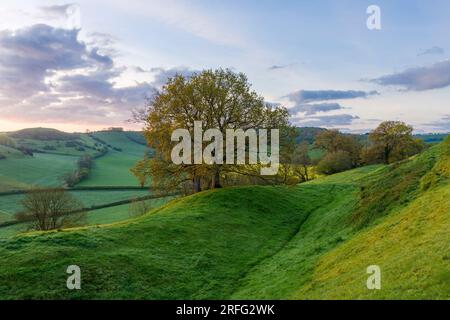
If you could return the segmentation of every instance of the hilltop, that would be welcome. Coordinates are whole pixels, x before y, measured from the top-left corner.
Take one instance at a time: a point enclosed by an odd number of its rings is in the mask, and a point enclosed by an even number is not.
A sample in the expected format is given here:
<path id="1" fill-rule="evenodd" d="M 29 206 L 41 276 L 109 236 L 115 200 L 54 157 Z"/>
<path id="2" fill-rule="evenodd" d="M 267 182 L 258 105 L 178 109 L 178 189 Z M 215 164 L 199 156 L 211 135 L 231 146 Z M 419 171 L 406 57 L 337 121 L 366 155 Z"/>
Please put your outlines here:
<path id="1" fill-rule="evenodd" d="M 432 147 L 423 153 L 400 163 L 364 167 L 319 179 L 295 187 L 271 186 L 236 187 L 204 192 L 173 201 L 139 218 L 115 224 L 50 232 L 36 232 L 0 241 L 0 298 L 68 298 L 197 299 L 259 298 L 271 299 L 326 298 L 338 299 L 349 298 L 448 299 L 450 290 L 450 168 L 450 138 L 443 143 Z M 65 287 L 67 265 L 78 264 L 82 271 L 82 291 L 68 291 Z M 382 290 L 371 291 L 366 288 L 366 267 L 373 264 L 380 265 L 382 272 Z"/>

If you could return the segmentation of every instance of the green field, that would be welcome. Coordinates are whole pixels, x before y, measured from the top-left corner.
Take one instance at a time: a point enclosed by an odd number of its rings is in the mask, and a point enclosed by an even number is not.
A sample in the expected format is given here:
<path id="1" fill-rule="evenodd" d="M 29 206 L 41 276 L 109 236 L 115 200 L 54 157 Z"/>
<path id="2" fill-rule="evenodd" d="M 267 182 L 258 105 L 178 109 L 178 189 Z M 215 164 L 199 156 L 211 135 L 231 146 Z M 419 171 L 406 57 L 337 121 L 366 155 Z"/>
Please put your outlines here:
<path id="1" fill-rule="evenodd" d="M 15 147 L 0 146 L 0 155 L 4 157 L 0 159 L 0 192 L 15 190 L 24 190 L 36 187 L 52 187 L 63 186 L 62 175 L 76 171 L 76 164 L 79 156 L 87 153 L 95 156 L 94 166 L 87 179 L 78 184 L 77 187 L 105 187 L 99 190 L 73 190 L 69 192 L 81 201 L 84 207 L 103 205 L 150 195 L 148 187 L 141 190 L 127 188 L 140 186 L 130 170 L 137 162 L 142 159 L 147 149 L 143 135 L 138 132 L 104 131 L 100 132 L 70 134 L 52 129 L 40 128 L 32 128 L 7 134 L 14 141 Z M 87 219 L 87 225 L 117 222 L 129 218 L 129 204 L 114 207 L 99 209 L 89 212 Z M 21 202 L 25 195 L 0 195 L 0 223 L 7 222 L 14 220 L 14 214 L 22 209 Z M 0 229 L 0 237 L 8 237 L 26 229 L 26 225 L 16 225 Z M 151 200 L 152 206 L 156 207 L 168 201 L 167 199 Z M 21 146 L 33 150 L 33 156 L 26 155 L 20 150 Z M 119 191 L 110 188 L 118 186 L 125 187 Z M 107 150 L 106 153 L 99 150 Z"/>
<path id="2" fill-rule="evenodd" d="M 36 232 L 0 241 L 0 298 L 9 299 L 25 298 L 196 299 L 260 298 L 269 299 L 345 299 L 393 298 L 398 299 L 450 299 L 450 156 L 450 138 L 446 143 L 434 147 L 412 159 L 388 166 L 370 166 L 319 179 L 293 187 L 238 187 L 208 191 L 176 200 L 141 217 L 110 225 L 49 232 Z M 65 287 L 67 265 L 78 264 L 82 271 L 82 290 L 69 291 Z M 375 264 L 382 268 L 382 290 L 371 291 L 366 288 L 366 267 Z"/>
<path id="3" fill-rule="evenodd" d="M 95 165 L 87 179 L 78 184 L 78 186 L 140 186 L 138 179 L 131 173 L 130 169 L 135 166 L 138 161 L 142 160 L 145 149 L 144 147 L 141 156 L 120 152 L 112 151 L 105 155 L 95 160 Z"/>
<path id="4" fill-rule="evenodd" d="M 121 132 L 97 132 L 92 135 L 114 148 L 122 150 L 120 151 L 112 149 L 105 155 L 95 160 L 95 165 L 88 179 L 83 181 L 78 185 L 83 186 L 139 186 L 139 181 L 132 173 L 130 169 L 135 166 L 138 161 L 143 159 L 146 150 L 146 146 L 134 142 L 129 139 L 125 133 Z"/>
<path id="5" fill-rule="evenodd" d="M 35 186 L 59 186 L 62 182 L 61 177 L 64 173 L 71 172 L 76 168 L 76 162 L 78 158 L 73 156 L 60 155 L 50 154 L 36 153 L 33 157 L 20 155 L 21 156 L 10 157 L 6 159 L 0 160 L 0 192 L 15 189 L 29 188 Z"/>
<path id="6" fill-rule="evenodd" d="M 148 189 L 143 189 L 141 190 L 108 190 L 70 191 L 70 194 L 83 203 L 83 207 L 89 207 L 107 204 L 113 202 L 151 195 Z M 12 216 L 17 212 L 23 209 L 21 203 L 25 195 L 21 194 L 22 195 L 0 195 L 0 212 Z"/>
<path id="7" fill-rule="evenodd" d="M 85 225 L 89 226 L 92 225 L 109 224 L 126 220 L 134 216 L 131 208 L 131 204 L 124 204 L 105 208 L 88 211 L 86 217 Z M 0 227 L 0 238 L 8 238 L 28 231 L 28 223 L 22 223 L 9 226 Z M 174 197 L 165 197 L 163 198 L 145 200 L 148 205 L 152 208 L 160 207 L 170 201 Z M 0 212 L 0 223 L 10 221 L 12 220 L 12 216 L 8 213 Z M 131 200 L 136 196 L 142 196 L 146 194 L 131 194 Z M 123 196 L 122 198 L 129 199 Z M 111 198 L 106 200 L 111 201 Z M 100 204 L 96 202 L 95 204 Z"/>

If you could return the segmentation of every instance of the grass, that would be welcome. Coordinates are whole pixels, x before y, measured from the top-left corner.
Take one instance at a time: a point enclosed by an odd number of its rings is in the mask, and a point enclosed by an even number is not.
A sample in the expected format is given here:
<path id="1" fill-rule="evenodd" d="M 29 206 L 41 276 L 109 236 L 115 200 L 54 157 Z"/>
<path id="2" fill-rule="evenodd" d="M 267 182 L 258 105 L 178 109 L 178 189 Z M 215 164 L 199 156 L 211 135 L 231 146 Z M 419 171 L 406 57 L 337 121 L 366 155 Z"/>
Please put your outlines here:
<path id="1" fill-rule="evenodd" d="M 78 185 L 83 186 L 139 186 L 139 181 L 132 173 L 130 169 L 135 166 L 138 161 L 143 159 L 146 147 L 131 140 L 127 136 L 124 132 L 97 132 L 92 135 L 114 148 L 122 150 L 119 151 L 112 149 L 105 155 L 97 159 L 88 179 L 83 181 Z"/>
<path id="2" fill-rule="evenodd" d="M 208 191 L 173 201 L 138 218 L 112 224 L 42 233 L 36 232 L 0 240 L 0 299 L 30 298 L 91 299 L 227 299 L 231 298 L 274 299 L 340 299 L 344 298 L 357 299 L 391 298 L 400 299 L 449 299 L 450 285 L 450 202 L 450 148 L 447 142 L 399 165 L 365 167 L 323 178 L 294 187 L 240 187 Z M 80 265 L 82 274 L 82 290 L 70 291 L 66 289 L 66 267 L 72 264 Z M 373 264 L 380 265 L 382 272 L 382 290 L 372 291 L 366 288 L 366 267 Z M 368 222 L 363 225 L 355 224 L 355 214 Z M 381 211 L 372 206 L 375 200 L 381 203 Z"/>
<path id="3" fill-rule="evenodd" d="M 127 191 L 123 190 L 119 191 L 113 190 L 72 191 L 69 193 L 82 202 L 84 207 L 90 207 L 96 205 L 101 205 L 123 200 L 146 196 L 150 194 L 148 189 L 144 189 L 140 190 L 131 190 Z M 22 209 L 21 202 L 24 199 L 25 195 L 21 194 L 22 195 L 8 195 L 0 196 L 0 210 L 11 216 Z"/>
<path id="4" fill-rule="evenodd" d="M 64 173 L 73 171 L 76 166 L 77 157 L 60 155 L 36 153 L 33 157 L 28 156 L 8 158 L 0 161 L 0 191 L 5 191 L 20 188 L 28 188 L 34 186 L 57 186 L 61 184 L 61 177 Z"/>
<path id="5" fill-rule="evenodd" d="M 450 299 L 450 189 L 447 185 L 426 193 L 396 214 L 388 218 L 374 228 L 361 233 L 351 239 L 340 247 L 328 253 L 320 259 L 314 271 L 311 281 L 305 286 L 301 288 L 291 297 L 315 299 L 324 297 L 335 299 Z M 382 290 L 367 290 L 365 284 L 367 279 L 366 268 L 370 265 L 377 265 L 381 267 Z"/>
<path id="6" fill-rule="evenodd" d="M 143 158 L 143 152 L 140 156 L 114 151 L 110 151 L 109 153 L 95 160 L 95 165 L 88 178 L 77 185 L 78 186 L 139 186 L 139 181 L 130 170 L 137 162 Z"/>
<path id="7" fill-rule="evenodd" d="M 129 204 L 125 204 L 89 211 L 87 214 L 85 223 L 87 226 L 109 224 L 127 220 L 134 216 Z M 5 227 L 0 227 L 0 238 L 8 239 L 19 234 L 28 232 L 28 224 L 18 224 Z M 147 204 L 152 208 L 157 208 L 169 202 L 174 197 L 165 197 L 156 199 L 146 200 Z M 8 213 L 0 211 L 0 223 L 10 221 L 12 220 L 12 215 Z"/>

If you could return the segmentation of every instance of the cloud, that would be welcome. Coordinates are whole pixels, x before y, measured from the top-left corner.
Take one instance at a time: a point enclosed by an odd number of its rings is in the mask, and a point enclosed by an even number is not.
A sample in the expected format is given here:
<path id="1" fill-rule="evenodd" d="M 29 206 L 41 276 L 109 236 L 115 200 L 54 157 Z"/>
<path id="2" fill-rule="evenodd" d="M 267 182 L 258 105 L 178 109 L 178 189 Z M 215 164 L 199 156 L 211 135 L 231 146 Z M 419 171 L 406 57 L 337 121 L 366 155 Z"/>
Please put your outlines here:
<path id="1" fill-rule="evenodd" d="M 350 125 L 352 124 L 353 120 L 360 119 L 360 117 L 347 114 L 341 114 L 337 115 L 328 115 L 308 117 L 307 118 L 303 117 L 297 117 L 292 119 L 294 125 L 306 127 L 324 127 L 328 128 L 337 126 Z"/>
<path id="2" fill-rule="evenodd" d="M 60 5 L 44 6 L 40 7 L 40 10 L 44 13 L 47 18 L 56 18 L 67 17 L 69 14 L 70 9 L 77 5 L 73 3 L 69 3 L 69 4 Z"/>
<path id="3" fill-rule="evenodd" d="M 433 122 L 424 124 L 424 126 L 431 127 L 435 130 L 447 132 L 450 132 L 450 115 L 444 115 L 441 119 Z"/>
<path id="4" fill-rule="evenodd" d="M 205 11 L 205 7 L 194 2 L 190 2 L 169 0 L 152 0 L 150 5 L 145 1 L 109 1 L 107 5 L 117 6 L 120 10 L 133 12 L 134 14 L 146 16 L 151 19 L 161 22 L 167 25 L 219 45 L 243 47 L 248 47 L 248 42 L 243 37 L 242 30 L 239 30 L 224 17 L 225 11 L 217 11 L 215 16 L 211 12 Z"/>
<path id="5" fill-rule="evenodd" d="M 290 100 L 299 104 L 319 101 L 336 100 L 350 99 L 361 98 L 366 98 L 370 96 L 380 94 L 376 91 L 366 92 L 367 91 L 344 90 L 301 90 L 288 94 L 286 97 Z"/>
<path id="6" fill-rule="evenodd" d="M 55 71 L 68 70 L 86 67 L 91 63 L 83 56 L 87 54 L 85 45 L 77 40 L 78 31 L 74 30 L 56 29 L 46 25 L 37 25 L 16 31 L 4 31 L 0 32 L 0 92 L 4 92 L 9 96 L 13 98 L 23 98 L 34 94 L 40 91 L 48 91 L 48 85 L 44 83 L 45 78 Z"/>
<path id="7" fill-rule="evenodd" d="M 290 67 L 294 65 L 292 62 L 291 64 L 281 65 L 273 65 L 268 68 L 268 70 L 272 71 L 276 70 L 283 69 Z"/>
<path id="8" fill-rule="evenodd" d="M 305 113 L 305 115 L 312 115 L 316 114 L 320 112 L 326 112 L 336 110 L 344 109 L 344 107 L 337 103 L 321 103 L 317 104 L 298 104 L 291 108 L 289 108 L 289 112 L 293 115 L 294 115 L 300 112 Z"/>
<path id="9" fill-rule="evenodd" d="M 154 73 L 154 81 L 151 83 L 155 86 L 159 88 L 166 84 L 168 79 L 173 77 L 177 75 L 181 75 L 187 78 L 191 77 L 191 76 L 196 73 L 197 73 L 201 72 L 197 70 L 193 70 L 185 67 L 174 67 L 176 68 L 171 68 L 167 69 L 163 68 L 153 68 L 149 71 Z"/>
<path id="10" fill-rule="evenodd" d="M 402 87 L 406 90 L 413 91 L 422 91 L 443 88 L 450 85 L 450 60 L 446 60 L 426 67 L 417 67 L 408 69 L 402 72 L 392 74 L 369 80 L 372 82 L 385 86 L 398 86 Z"/>
<path id="11" fill-rule="evenodd" d="M 126 87 L 117 87 L 115 79 L 119 79 L 126 68 L 116 66 L 112 57 L 106 54 L 102 54 L 102 49 L 92 43 L 91 48 L 78 39 L 79 30 L 55 28 L 44 24 L 40 24 L 15 31 L 8 30 L 0 32 L 0 112 L 5 119 L 50 122 L 103 124 L 119 124 L 131 117 L 131 110 L 142 105 L 146 97 L 150 96 L 156 91 L 152 84 L 145 82 L 139 83 Z"/>
<path id="12" fill-rule="evenodd" d="M 430 48 L 425 50 L 418 54 L 418 56 L 427 55 L 442 55 L 446 52 L 445 51 L 443 48 L 436 46 L 434 46 Z"/>

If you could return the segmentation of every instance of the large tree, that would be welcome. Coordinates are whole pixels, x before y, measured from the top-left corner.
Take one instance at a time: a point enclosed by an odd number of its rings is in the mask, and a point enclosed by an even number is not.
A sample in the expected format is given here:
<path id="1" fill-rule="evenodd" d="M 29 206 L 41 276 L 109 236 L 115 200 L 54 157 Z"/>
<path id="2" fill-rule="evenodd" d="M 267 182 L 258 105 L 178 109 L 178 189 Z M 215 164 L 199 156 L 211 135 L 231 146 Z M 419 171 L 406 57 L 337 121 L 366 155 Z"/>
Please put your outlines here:
<path id="1" fill-rule="evenodd" d="M 185 183 L 191 183 L 195 192 L 199 191 L 204 187 L 216 188 L 221 186 L 221 176 L 227 172 L 243 174 L 253 174 L 254 166 L 238 166 L 230 164 L 174 164 L 171 160 L 171 152 L 175 144 L 171 139 L 171 135 L 174 130 L 180 128 L 187 129 L 190 133 L 194 145 L 194 121 L 202 121 L 203 130 L 212 129 L 217 129 L 225 136 L 227 129 L 280 129 L 281 145 L 284 137 L 289 136 L 291 129 L 288 122 L 289 114 L 285 108 L 276 108 L 265 103 L 263 98 L 253 91 L 245 75 L 241 73 L 235 73 L 229 70 L 217 69 L 219 70 L 207 70 L 188 77 L 178 75 L 168 80 L 165 86 L 150 100 L 144 116 L 146 125 L 145 135 L 150 147 L 154 148 L 155 155 L 140 162 L 133 170 L 143 183 L 150 176 L 155 186 L 167 190 L 176 188 Z M 246 147 L 245 153 L 247 157 L 251 151 Z"/>
<path id="2" fill-rule="evenodd" d="M 372 144 L 371 148 L 373 156 L 381 158 L 383 162 L 387 164 L 391 162 L 401 160 L 413 154 L 420 152 L 424 145 L 419 141 L 414 139 L 412 135 L 413 129 L 412 127 L 400 121 L 384 121 L 373 131 L 369 134 L 369 139 Z M 378 156 L 376 151 L 378 151 Z"/>

